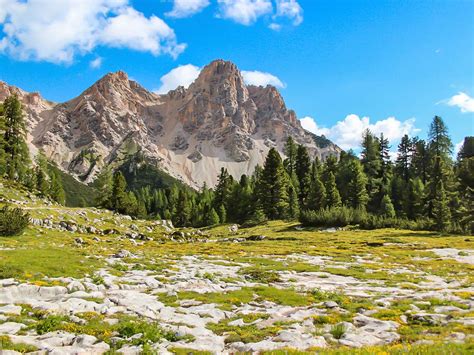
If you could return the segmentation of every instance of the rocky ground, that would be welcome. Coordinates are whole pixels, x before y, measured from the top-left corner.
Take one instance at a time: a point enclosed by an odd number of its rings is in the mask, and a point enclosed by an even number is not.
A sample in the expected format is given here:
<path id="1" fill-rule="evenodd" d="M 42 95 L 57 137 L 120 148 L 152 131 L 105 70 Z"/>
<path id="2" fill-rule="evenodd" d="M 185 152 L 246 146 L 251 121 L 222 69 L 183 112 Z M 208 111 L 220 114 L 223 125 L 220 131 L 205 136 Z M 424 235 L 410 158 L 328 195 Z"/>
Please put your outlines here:
<path id="1" fill-rule="evenodd" d="M 0 349 L 12 352 L 44 351 L 57 354 L 144 353 L 217 353 L 299 351 L 326 353 L 378 353 L 382 351 L 397 353 L 472 353 L 474 338 L 474 238 L 466 236 L 439 236 L 428 233 L 391 230 L 366 231 L 302 230 L 297 224 L 275 222 L 252 228 L 225 226 L 204 230 L 177 230 L 167 221 L 133 221 L 128 217 L 91 209 L 72 209 L 51 205 L 23 194 L 2 191 L 4 200 L 30 209 L 34 224 L 22 237 L 0 238 Z"/>

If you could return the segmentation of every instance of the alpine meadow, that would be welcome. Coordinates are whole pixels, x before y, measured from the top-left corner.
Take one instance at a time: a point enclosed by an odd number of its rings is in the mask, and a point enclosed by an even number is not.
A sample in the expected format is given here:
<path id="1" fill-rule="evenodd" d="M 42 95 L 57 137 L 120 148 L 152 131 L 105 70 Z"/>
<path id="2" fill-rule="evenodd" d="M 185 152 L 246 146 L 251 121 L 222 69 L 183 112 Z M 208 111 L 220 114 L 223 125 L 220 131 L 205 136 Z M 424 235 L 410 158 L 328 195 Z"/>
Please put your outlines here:
<path id="1" fill-rule="evenodd" d="M 156 2 L 121 0 L 67 1 L 29 0 L 0 0 L 0 354 L 462 354 L 474 354 L 474 97 L 474 3 L 468 1 L 366 2 L 291 0 L 175 0 Z"/>

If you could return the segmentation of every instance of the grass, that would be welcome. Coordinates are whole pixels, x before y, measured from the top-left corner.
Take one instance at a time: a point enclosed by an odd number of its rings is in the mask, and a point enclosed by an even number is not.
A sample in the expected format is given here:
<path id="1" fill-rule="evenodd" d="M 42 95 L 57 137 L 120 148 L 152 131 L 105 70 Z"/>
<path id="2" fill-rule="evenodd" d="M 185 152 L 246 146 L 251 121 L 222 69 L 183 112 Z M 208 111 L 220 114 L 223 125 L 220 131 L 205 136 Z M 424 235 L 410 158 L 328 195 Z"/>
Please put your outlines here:
<path id="1" fill-rule="evenodd" d="M 446 235 L 441 237 L 432 233 L 390 229 L 367 231 L 350 230 L 325 233 L 315 229 L 295 230 L 297 223 L 274 221 L 253 227 L 240 229 L 241 236 L 266 235 L 267 239 L 257 242 L 183 243 L 169 242 L 163 236 L 164 231 L 158 228 L 148 234 L 156 241 L 133 246 L 128 239 L 118 238 L 129 229 L 133 222 L 142 232 L 146 227 L 155 228 L 152 221 L 127 221 L 107 211 L 44 205 L 39 199 L 30 199 L 22 189 L 2 188 L 0 196 L 26 202 L 33 218 L 52 218 L 57 222 L 64 220 L 74 221 L 79 225 L 90 225 L 100 230 L 115 229 L 118 233 L 100 236 L 101 242 L 92 241 L 93 235 L 64 232 L 30 226 L 22 236 L 11 238 L 0 238 L 0 278 L 15 278 L 21 281 L 50 286 L 61 284 L 48 278 L 65 276 L 81 278 L 88 274 L 95 284 L 103 284 L 104 280 L 96 274 L 100 267 L 119 277 L 136 270 L 146 270 L 159 281 L 171 283 L 183 256 L 194 255 L 220 266 L 241 267 L 235 276 L 200 270 L 198 277 L 217 283 L 226 282 L 237 288 L 244 280 L 257 283 L 252 287 L 248 286 L 221 292 L 202 293 L 182 291 L 173 296 L 161 293 L 156 297 L 168 306 L 177 307 L 180 301 L 193 299 L 208 304 L 212 303 L 222 310 L 238 312 L 236 317 L 243 319 L 244 327 L 229 327 L 230 319 L 208 326 L 226 336 L 228 342 L 239 341 L 248 342 L 272 336 L 286 325 L 285 321 L 260 330 L 252 322 L 270 317 L 265 313 L 240 314 L 238 308 L 252 302 L 270 301 L 280 305 L 295 307 L 313 306 L 326 301 L 335 301 L 340 308 L 333 310 L 325 309 L 323 315 L 311 317 L 316 326 L 326 325 L 337 335 L 341 333 L 338 323 L 351 320 L 360 310 L 375 310 L 371 317 L 400 322 L 400 318 L 415 304 L 424 311 L 431 312 L 438 306 L 456 306 L 467 313 L 451 312 L 454 321 L 442 326 L 427 324 L 402 324 L 398 330 L 402 344 L 357 350 L 344 348 L 321 350 L 322 354 L 341 353 L 369 354 L 383 352 L 402 354 L 412 351 L 427 351 L 425 347 L 407 345 L 422 339 L 432 340 L 438 344 L 436 349 L 448 353 L 469 353 L 473 345 L 440 344 L 453 332 L 474 333 L 473 328 L 455 322 L 457 318 L 473 316 L 464 302 L 474 295 L 468 287 L 474 283 L 474 266 L 451 259 L 441 259 L 429 249 L 450 247 L 459 249 L 462 256 L 474 248 L 474 238 Z M 175 334 L 146 319 L 128 318 L 118 314 L 119 323 L 112 326 L 96 313 L 80 314 L 86 324 L 76 324 L 67 317 L 44 314 L 25 306 L 20 316 L 9 316 L 9 321 L 19 321 L 40 332 L 62 330 L 93 335 L 107 343 L 114 334 L 144 334 L 133 342 L 145 345 L 144 352 L 153 352 L 147 344 L 154 339 L 175 339 Z M 368 297 L 354 297 L 346 295 L 344 289 L 325 291 L 321 289 L 307 290 L 291 287 L 281 281 L 298 282 L 302 273 L 312 273 L 311 277 L 323 283 L 333 275 L 352 277 L 371 286 L 393 286 L 413 293 L 422 292 L 427 274 L 436 275 L 448 281 L 458 281 L 462 286 L 452 292 L 449 300 L 438 298 L 425 298 L 430 303 L 425 305 L 409 296 L 392 300 L 390 305 L 382 307 L 373 301 L 385 295 L 368 292 Z M 105 263 L 104 259 L 121 249 L 126 249 L 139 257 L 135 259 L 126 258 L 112 265 Z M 205 230 L 211 240 L 229 237 L 228 226 L 216 226 Z M 76 237 L 84 238 L 86 244 L 78 248 L 73 242 Z M 187 348 L 173 348 L 177 354 L 189 353 Z M 324 257 L 323 262 L 318 262 L 318 257 Z M 102 302 L 99 298 L 89 301 Z"/>
<path id="2" fill-rule="evenodd" d="M 345 333 L 346 331 L 345 325 L 341 323 L 340 323 L 333 326 L 332 327 L 330 331 L 330 334 L 336 339 L 341 339 Z"/>
<path id="3" fill-rule="evenodd" d="M 39 350 L 34 346 L 30 345 L 21 343 L 13 343 L 8 336 L 4 335 L 0 335 L 0 353 L 2 353 L 2 350 L 8 350 L 15 351 L 20 353 L 24 353 L 33 352 Z"/>
<path id="4" fill-rule="evenodd" d="M 217 323 L 208 323 L 207 328 L 211 330 L 218 335 L 226 335 L 225 343 L 230 343 L 239 342 L 248 343 L 252 343 L 261 341 L 269 337 L 277 334 L 282 328 L 274 326 L 260 329 L 256 325 L 252 325 L 234 326 L 229 325 L 230 322 L 236 319 L 227 319 Z"/>

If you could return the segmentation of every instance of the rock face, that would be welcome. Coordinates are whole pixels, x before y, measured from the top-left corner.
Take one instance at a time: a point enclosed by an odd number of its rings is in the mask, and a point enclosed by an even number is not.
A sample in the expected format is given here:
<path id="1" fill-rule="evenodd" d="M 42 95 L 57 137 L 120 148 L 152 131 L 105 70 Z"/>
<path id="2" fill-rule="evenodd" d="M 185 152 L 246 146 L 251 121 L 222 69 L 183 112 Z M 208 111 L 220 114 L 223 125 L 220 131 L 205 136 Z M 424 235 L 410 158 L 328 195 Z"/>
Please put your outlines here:
<path id="1" fill-rule="evenodd" d="M 283 99 L 277 89 L 271 86 L 264 87 L 246 86 L 239 70 L 233 63 L 217 60 L 207 65 L 188 89 L 180 87 L 164 95 L 157 95 L 148 91 L 132 80 L 123 72 L 109 73 L 77 97 L 64 103 L 56 104 L 46 101 L 38 93 L 27 93 L 0 81 L 0 102 L 13 93 L 18 94 L 24 105 L 27 116 L 29 134 L 28 139 L 33 151 L 40 149 L 66 171 L 86 182 L 92 181 L 103 168 L 110 164 L 117 165 L 125 155 L 141 152 L 152 162 L 171 175 L 194 187 L 201 186 L 205 181 L 210 187 L 216 183 L 218 171 L 224 166 L 236 178 L 252 172 L 257 164 L 262 165 L 269 149 L 274 146 L 281 152 L 288 136 L 292 136 L 295 141 L 308 147 L 312 155 L 323 159 L 332 154 L 339 155 L 340 149 L 332 143 L 321 145 L 314 136 L 302 128 L 294 112 L 287 109 Z"/>

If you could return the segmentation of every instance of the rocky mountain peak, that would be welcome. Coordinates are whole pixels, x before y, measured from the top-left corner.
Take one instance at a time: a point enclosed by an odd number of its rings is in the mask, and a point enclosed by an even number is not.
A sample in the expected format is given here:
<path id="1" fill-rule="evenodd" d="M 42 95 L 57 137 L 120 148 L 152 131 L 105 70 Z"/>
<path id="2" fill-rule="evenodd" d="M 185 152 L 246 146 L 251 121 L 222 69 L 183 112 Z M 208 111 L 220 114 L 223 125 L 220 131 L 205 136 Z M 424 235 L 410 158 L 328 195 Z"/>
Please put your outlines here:
<path id="1" fill-rule="evenodd" d="M 274 146 L 282 153 L 286 139 L 291 136 L 300 144 L 307 146 L 311 155 L 322 159 L 332 154 L 339 154 L 340 149 L 332 144 L 320 146 L 311 134 L 302 129 L 295 113 L 287 108 L 279 91 L 273 86 L 262 87 L 246 86 L 241 73 L 234 63 L 222 60 L 217 60 L 204 67 L 198 78 L 187 88 L 179 87 L 165 95 L 158 95 L 150 92 L 128 77 L 123 71 L 107 74 L 74 99 L 60 104 L 54 104 L 42 99 L 38 94 L 30 94 L 0 82 L 0 102 L 9 95 L 18 92 L 25 106 L 32 148 L 41 149 L 62 168 L 83 181 L 90 182 L 110 163 L 114 168 L 123 162 L 123 158 L 138 151 L 164 171 L 194 187 L 202 186 L 205 181 L 210 187 L 216 183 L 219 170 L 224 166 L 237 180 L 243 174 L 251 174 L 257 164 L 263 165 L 268 150 Z"/>

